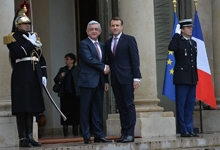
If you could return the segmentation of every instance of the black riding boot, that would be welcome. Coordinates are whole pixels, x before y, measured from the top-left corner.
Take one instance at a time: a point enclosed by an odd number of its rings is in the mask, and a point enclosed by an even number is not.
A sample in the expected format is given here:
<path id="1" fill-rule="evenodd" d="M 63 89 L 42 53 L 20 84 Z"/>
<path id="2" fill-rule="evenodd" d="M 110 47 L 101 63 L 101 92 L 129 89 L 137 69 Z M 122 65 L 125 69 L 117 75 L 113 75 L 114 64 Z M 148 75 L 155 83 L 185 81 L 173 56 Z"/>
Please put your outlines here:
<path id="1" fill-rule="evenodd" d="M 63 131 L 64 137 L 67 137 L 68 135 L 68 125 L 63 125 Z"/>
<path id="2" fill-rule="evenodd" d="M 16 119 L 18 132 L 19 138 L 19 146 L 22 147 L 32 147 L 31 143 L 29 142 L 26 136 L 26 126 L 25 121 L 26 123 L 25 118 L 25 113 L 20 113 L 16 115 Z"/>
<path id="3" fill-rule="evenodd" d="M 40 146 L 43 145 L 39 142 L 36 142 L 33 138 L 33 114 L 31 113 L 26 113 L 26 119 L 27 129 L 27 133 L 28 141 L 34 146 Z"/>

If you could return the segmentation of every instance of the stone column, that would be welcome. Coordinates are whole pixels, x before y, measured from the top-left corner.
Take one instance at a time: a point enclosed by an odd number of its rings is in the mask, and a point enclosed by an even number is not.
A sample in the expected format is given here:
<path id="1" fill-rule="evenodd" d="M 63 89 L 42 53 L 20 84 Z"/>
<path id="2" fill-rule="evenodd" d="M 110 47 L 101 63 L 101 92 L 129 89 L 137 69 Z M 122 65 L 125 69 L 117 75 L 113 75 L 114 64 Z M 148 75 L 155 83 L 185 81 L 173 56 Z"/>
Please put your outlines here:
<path id="1" fill-rule="evenodd" d="M 213 30 L 212 29 L 213 41 L 213 47 L 214 65 L 214 72 L 215 84 L 214 82 L 215 93 L 217 105 L 217 108 L 220 109 L 220 68 L 219 66 L 220 62 L 219 55 L 220 57 L 220 52 L 219 48 L 220 44 L 219 42 L 220 34 L 219 26 L 220 28 L 220 18 L 219 14 L 220 12 L 219 8 L 220 6 L 220 1 L 216 0 L 213 0 L 212 3 L 212 18 L 213 18 L 212 22 L 212 26 Z"/>
<path id="2" fill-rule="evenodd" d="M 215 70 L 214 65 L 214 61 L 213 57 L 216 55 L 213 55 L 214 50 L 213 47 L 216 44 L 213 44 L 214 36 L 212 36 L 216 33 L 214 29 L 213 22 L 214 21 L 212 18 L 213 11 L 212 6 L 212 0 L 199 0 L 197 9 L 199 18 L 204 40 L 207 53 L 207 55 L 211 72 L 214 88 L 215 86 L 215 74 L 214 70 Z M 193 18 L 194 18 L 195 7 L 194 2 L 193 0 L 192 2 L 192 6 Z M 195 110 L 199 110 L 199 102 L 197 99 L 196 103 Z M 220 109 L 219 105 L 220 101 L 220 98 L 218 98 L 216 97 L 218 108 L 219 109 Z M 214 31 L 213 33 L 211 32 Z M 216 90 L 215 93 L 217 92 Z M 212 109 L 214 109 L 213 107 Z"/>
<path id="3" fill-rule="evenodd" d="M 15 118 L 11 114 L 11 98 L 10 87 L 11 67 L 9 61 L 9 52 L 7 46 L 3 45 L 3 36 L 10 34 L 12 26 L 12 22 L 14 15 L 14 2 L 15 1 L 12 0 L 8 1 L 0 1 L 0 21 L 1 19 L 0 30 L 1 39 L 0 46 L 0 54 L 1 52 L 0 59 L 0 139 L 1 137 L 0 143 L 0 147 L 15 146 L 18 144 L 18 138 Z"/>
<path id="4" fill-rule="evenodd" d="M 135 136 L 149 137 L 158 136 L 168 136 L 175 135 L 176 131 L 175 120 L 173 112 L 161 112 L 165 109 L 157 105 L 160 101 L 157 97 L 157 87 L 156 72 L 155 39 L 154 11 L 154 6 L 152 0 L 121 0 L 119 4 L 119 14 L 120 18 L 124 21 L 124 26 L 123 33 L 131 35 L 135 37 L 138 45 L 140 60 L 140 68 L 142 76 L 141 83 L 140 81 L 141 87 L 135 91 L 135 102 L 137 114 L 137 119 L 135 129 Z M 120 123 L 118 117 L 120 116 L 117 114 L 110 114 L 107 123 L 107 135 L 119 135 L 120 131 Z M 116 125 L 117 127 L 112 128 Z"/>
<path id="5" fill-rule="evenodd" d="M 212 75 L 212 78 L 214 82 L 215 93 L 217 106 L 217 110 L 214 109 L 210 110 L 202 110 L 203 124 L 203 131 L 206 132 L 219 132 L 220 130 L 219 128 L 220 124 L 220 93 L 220 70 L 219 66 L 220 62 L 219 58 L 220 56 L 220 51 L 219 49 L 220 45 L 219 41 L 220 35 L 219 26 L 220 28 L 220 17 L 219 15 L 220 11 L 219 9 L 220 5 L 220 1 L 218 0 L 199 0 L 198 3 L 198 13 L 202 30 L 203 32 L 204 40 L 206 47 L 208 57 Z M 199 117 L 200 117 L 199 111 L 194 111 L 194 126 L 200 127 L 200 121 Z M 210 122 L 215 122 L 214 124 Z"/>

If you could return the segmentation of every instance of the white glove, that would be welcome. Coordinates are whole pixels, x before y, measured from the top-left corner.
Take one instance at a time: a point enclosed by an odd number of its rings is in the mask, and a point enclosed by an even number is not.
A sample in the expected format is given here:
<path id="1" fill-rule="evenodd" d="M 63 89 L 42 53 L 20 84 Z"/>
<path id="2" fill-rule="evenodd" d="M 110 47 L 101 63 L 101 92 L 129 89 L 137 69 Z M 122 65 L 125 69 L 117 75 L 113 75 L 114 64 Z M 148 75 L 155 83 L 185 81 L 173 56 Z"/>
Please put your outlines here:
<path id="1" fill-rule="evenodd" d="M 42 77 L 42 83 L 46 88 L 47 82 L 47 81 L 46 77 Z"/>
<path id="2" fill-rule="evenodd" d="M 36 43 L 31 39 L 28 40 L 32 43 L 32 44 L 36 46 Z"/>
<path id="3" fill-rule="evenodd" d="M 181 34 L 180 24 L 177 24 L 176 28 L 175 33 Z"/>
<path id="4" fill-rule="evenodd" d="M 33 32 L 32 36 L 29 31 L 28 33 L 29 35 L 29 39 L 33 40 L 35 43 L 37 39 L 35 34 Z"/>
<path id="5" fill-rule="evenodd" d="M 26 39 L 31 42 L 34 45 L 38 47 L 41 47 L 42 46 L 42 43 L 40 41 L 35 40 L 36 37 L 35 33 L 34 36 L 32 37 L 32 35 L 30 37 L 33 38 L 33 39 L 31 39 L 28 37 L 24 33 L 23 36 Z M 35 38 L 34 37 L 35 37 Z M 33 39 L 34 39 L 34 40 Z M 35 40 L 35 41 L 34 41 Z"/>

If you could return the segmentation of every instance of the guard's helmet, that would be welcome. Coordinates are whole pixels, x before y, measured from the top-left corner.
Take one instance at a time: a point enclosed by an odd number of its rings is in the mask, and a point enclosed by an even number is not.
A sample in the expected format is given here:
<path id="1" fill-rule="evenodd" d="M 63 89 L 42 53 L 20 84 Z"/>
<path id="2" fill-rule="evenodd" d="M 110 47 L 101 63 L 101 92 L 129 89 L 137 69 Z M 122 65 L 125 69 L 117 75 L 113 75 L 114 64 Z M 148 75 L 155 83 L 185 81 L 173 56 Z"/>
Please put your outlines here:
<path id="1" fill-rule="evenodd" d="M 30 23 L 31 25 L 31 21 L 28 17 L 28 15 L 30 7 L 28 3 L 27 4 L 25 0 L 24 3 L 20 4 L 20 9 L 16 15 L 15 18 L 14 23 L 15 27 L 20 29 L 23 30 L 20 26 L 20 24 L 25 23 Z"/>

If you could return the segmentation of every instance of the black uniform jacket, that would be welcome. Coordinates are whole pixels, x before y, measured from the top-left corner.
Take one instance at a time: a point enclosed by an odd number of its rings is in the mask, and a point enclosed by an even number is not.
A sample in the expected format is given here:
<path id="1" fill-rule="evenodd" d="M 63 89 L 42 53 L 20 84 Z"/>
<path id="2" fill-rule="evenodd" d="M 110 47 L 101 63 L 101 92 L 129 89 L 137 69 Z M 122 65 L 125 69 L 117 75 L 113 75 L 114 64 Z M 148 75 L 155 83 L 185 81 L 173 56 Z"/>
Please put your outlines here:
<path id="1" fill-rule="evenodd" d="M 64 84 L 65 85 L 63 81 L 63 78 L 66 78 L 64 77 L 60 79 L 61 78 L 59 78 L 62 72 L 65 72 L 65 76 L 67 74 L 68 68 L 69 67 L 65 66 L 61 68 L 60 67 L 59 71 L 54 79 L 55 84 L 56 83 L 61 82 L 61 88 L 59 92 L 58 91 L 58 96 L 61 97 L 63 96 L 65 86 L 64 88 Z M 77 85 L 79 77 L 80 71 L 80 67 L 74 66 L 73 67 L 72 72 L 71 72 L 73 80 L 74 80 L 74 84 L 76 96 L 80 96 L 80 89 Z"/>
<path id="2" fill-rule="evenodd" d="M 198 78 L 197 69 L 197 45 L 195 41 L 191 39 L 191 43 L 190 45 L 190 41 L 185 39 L 183 36 L 179 36 L 179 34 L 175 33 L 168 47 L 168 48 L 170 51 L 174 51 L 175 61 L 176 61 L 174 71 L 174 76 L 173 80 L 174 84 L 186 84 L 197 85 Z"/>
<path id="3" fill-rule="evenodd" d="M 18 31 L 17 31 L 12 35 L 11 33 L 11 38 L 15 38 L 12 42 L 7 44 L 9 51 L 10 49 L 11 61 L 14 62 L 18 59 L 21 59 L 27 57 L 33 56 L 40 57 L 40 61 L 22 61 L 14 64 L 13 70 L 11 78 L 11 89 L 12 109 L 12 114 L 15 115 L 18 113 L 25 112 L 40 113 L 44 111 L 45 109 L 42 92 L 42 76 L 48 77 L 47 76 L 46 67 L 46 63 L 44 58 L 41 52 L 41 50 L 37 49 L 32 43 L 27 40 L 22 36 L 25 33 Z M 33 54 L 34 50 L 36 53 Z"/>

